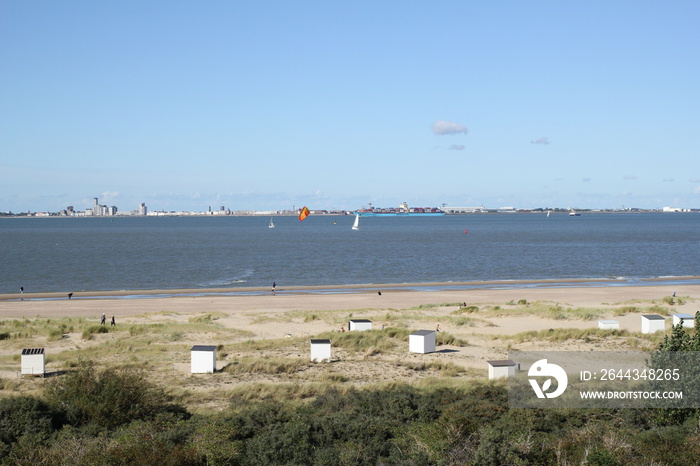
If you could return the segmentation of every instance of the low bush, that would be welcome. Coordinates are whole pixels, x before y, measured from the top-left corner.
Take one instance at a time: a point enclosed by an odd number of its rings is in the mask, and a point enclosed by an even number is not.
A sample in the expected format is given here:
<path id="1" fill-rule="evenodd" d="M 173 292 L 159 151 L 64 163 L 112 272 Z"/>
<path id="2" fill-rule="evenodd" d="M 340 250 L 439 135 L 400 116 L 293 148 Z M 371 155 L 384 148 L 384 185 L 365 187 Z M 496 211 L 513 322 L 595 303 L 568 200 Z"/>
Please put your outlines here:
<path id="1" fill-rule="evenodd" d="M 132 368 L 108 368 L 98 370 L 91 361 L 82 361 L 80 369 L 55 379 L 45 388 L 45 396 L 50 406 L 57 412 L 61 413 L 66 423 L 74 426 L 91 425 L 96 427 L 110 429 L 140 419 L 149 419 L 162 412 L 172 412 L 183 413 L 185 409 L 173 404 L 166 394 L 146 380 L 143 372 Z"/>

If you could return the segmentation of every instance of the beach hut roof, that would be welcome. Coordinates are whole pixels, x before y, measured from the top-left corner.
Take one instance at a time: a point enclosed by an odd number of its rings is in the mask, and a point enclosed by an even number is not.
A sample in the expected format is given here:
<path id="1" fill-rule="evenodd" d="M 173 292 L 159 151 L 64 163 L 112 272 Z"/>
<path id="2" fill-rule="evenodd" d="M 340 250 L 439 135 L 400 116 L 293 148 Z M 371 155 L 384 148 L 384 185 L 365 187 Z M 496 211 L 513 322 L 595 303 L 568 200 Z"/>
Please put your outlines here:
<path id="1" fill-rule="evenodd" d="M 311 339 L 311 344 L 331 344 L 331 340 L 329 339 Z"/>
<path id="2" fill-rule="evenodd" d="M 493 367 L 498 367 L 515 366 L 518 364 L 517 363 L 511 360 L 494 360 L 492 361 L 487 361 L 487 363 Z"/>
<path id="3" fill-rule="evenodd" d="M 692 319 L 694 318 L 692 315 L 684 313 L 676 313 L 678 314 L 673 314 L 675 317 L 685 319 Z"/>
<path id="4" fill-rule="evenodd" d="M 216 350 L 216 346 L 204 345 L 196 345 L 192 347 L 191 351 L 214 351 Z"/>
<path id="5" fill-rule="evenodd" d="M 372 321 L 368 319 L 350 319 L 350 322 L 357 323 L 371 323 Z"/>
<path id="6" fill-rule="evenodd" d="M 31 355 L 44 354 L 44 348 L 25 348 L 27 349 L 23 349 L 21 355 Z"/>
<path id="7" fill-rule="evenodd" d="M 414 332 L 410 335 L 426 336 L 436 332 L 429 330 L 419 330 Z"/>
<path id="8" fill-rule="evenodd" d="M 650 320 L 665 320 L 665 318 L 663 316 L 659 315 L 642 315 L 642 317 L 647 319 Z"/>

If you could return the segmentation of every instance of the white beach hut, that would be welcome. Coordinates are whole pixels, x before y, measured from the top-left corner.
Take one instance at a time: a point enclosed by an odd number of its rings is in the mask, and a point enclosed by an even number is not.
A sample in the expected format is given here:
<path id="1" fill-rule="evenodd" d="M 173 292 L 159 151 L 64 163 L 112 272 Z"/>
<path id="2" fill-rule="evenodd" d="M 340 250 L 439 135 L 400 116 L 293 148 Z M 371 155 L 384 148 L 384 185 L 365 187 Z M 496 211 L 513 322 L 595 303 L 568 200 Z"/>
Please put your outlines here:
<path id="1" fill-rule="evenodd" d="M 367 319 L 350 319 L 348 326 L 349 331 L 361 331 L 372 330 L 372 321 Z"/>
<path id="2" fill-rule="evenodd" d="M 415 353 L 430 353 L 436 351 L 436 332 L 428 330 L 419 330 L 409 335 L 409 351 Z"/>
<path id="3" fill-rule="evenodd" d="M 216 346 L 200 345 L 196 345 L 191 348 L 191 373 L 214 373 L 216 370 Z"/>
<path id="4" fill-rule="evenodd" d="M 695 323 L 694 322 L 694 317 L 689 314 L 673 314 L 673 326 L 675 326 L 682 322 L 683 324 L 682 326 L 686 328 L 694 328 Z"/>
<path id="5" fill-rule="evenodd" d="M 310 339 L 310 358 L 312 362 L 331 362 L 331 339 Z"/>
<path id="6" fill-rule="evenodd" d="M 21 355 L 21 375 L 44 375 L 45 371 L 45 352 L 44 348 L 27 348 L 22 350 Z"/>
<path id="7" fill-rule="evenodd" d="M 613 330 L 619 330 L 620 328 L 619 322 L 615 320 L 599 320 L 598 323 L 598 329 Z"/>
<path id="8" fill-rule="evenodd" d="M 495 360 L 493 361 L 487 361 L 488 365 L 488 376 L 489 380 L 504 378 L 514 377 L 516 373 L 519 369 L 519 364 L 511 360 Z"/>
<path id="9" fill-rule="evenodd" d="M 648 334 L 665 331 L 665 320 L 663 316 L 659 315 L 641 315 L 641 333 Z"/>

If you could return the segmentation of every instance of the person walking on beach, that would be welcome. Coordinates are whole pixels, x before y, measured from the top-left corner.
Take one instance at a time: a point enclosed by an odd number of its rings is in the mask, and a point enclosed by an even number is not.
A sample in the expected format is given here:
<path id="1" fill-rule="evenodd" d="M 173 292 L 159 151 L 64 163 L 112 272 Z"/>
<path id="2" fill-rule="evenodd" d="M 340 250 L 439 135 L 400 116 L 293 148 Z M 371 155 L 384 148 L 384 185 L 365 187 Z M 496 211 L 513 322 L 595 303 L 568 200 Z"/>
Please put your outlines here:
<path id="1" fill-rule="evenodd" d="M 68 299 L 70 300 L 72 298 L 73 294 L 73 292 L 69 292 L 68 295 Z"/>
<path id="2" fill-rule="evenodd" d="M 112 316 L 111 318 L 111 322 L 110 326 L 115 326 L 115 316 Z"/>
<path id="3" fill-rule="evenodd" d="M 271 291 L 273 295 L 275 294 L 276 290 L 276 282 L 273 282 L 272 289 Z"/>
<path id="4" fill-rule="evenodd" d="M 101 317 L 101 325 L 105 325 L 106 321 L 106 317 L 104 313 L 103 313 Z"/>

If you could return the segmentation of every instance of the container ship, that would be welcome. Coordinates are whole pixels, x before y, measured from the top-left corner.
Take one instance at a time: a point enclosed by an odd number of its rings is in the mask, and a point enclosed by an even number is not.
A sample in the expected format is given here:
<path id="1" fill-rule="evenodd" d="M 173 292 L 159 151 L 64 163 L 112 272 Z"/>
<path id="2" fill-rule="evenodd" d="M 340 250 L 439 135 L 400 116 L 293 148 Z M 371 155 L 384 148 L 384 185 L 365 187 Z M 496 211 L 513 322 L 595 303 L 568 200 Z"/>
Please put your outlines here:
<path id="1" fill-rule="evenodd" d="M 398 208 L 374 208 L 370 202 L 368 208 L 356 210 L 353 214 L 366 217 L 377 216 L 444 216 L 446 212 L 436 207 L 423 208 L 421 207 L 414 207 L 410 208 L 405 201 Z"/>

